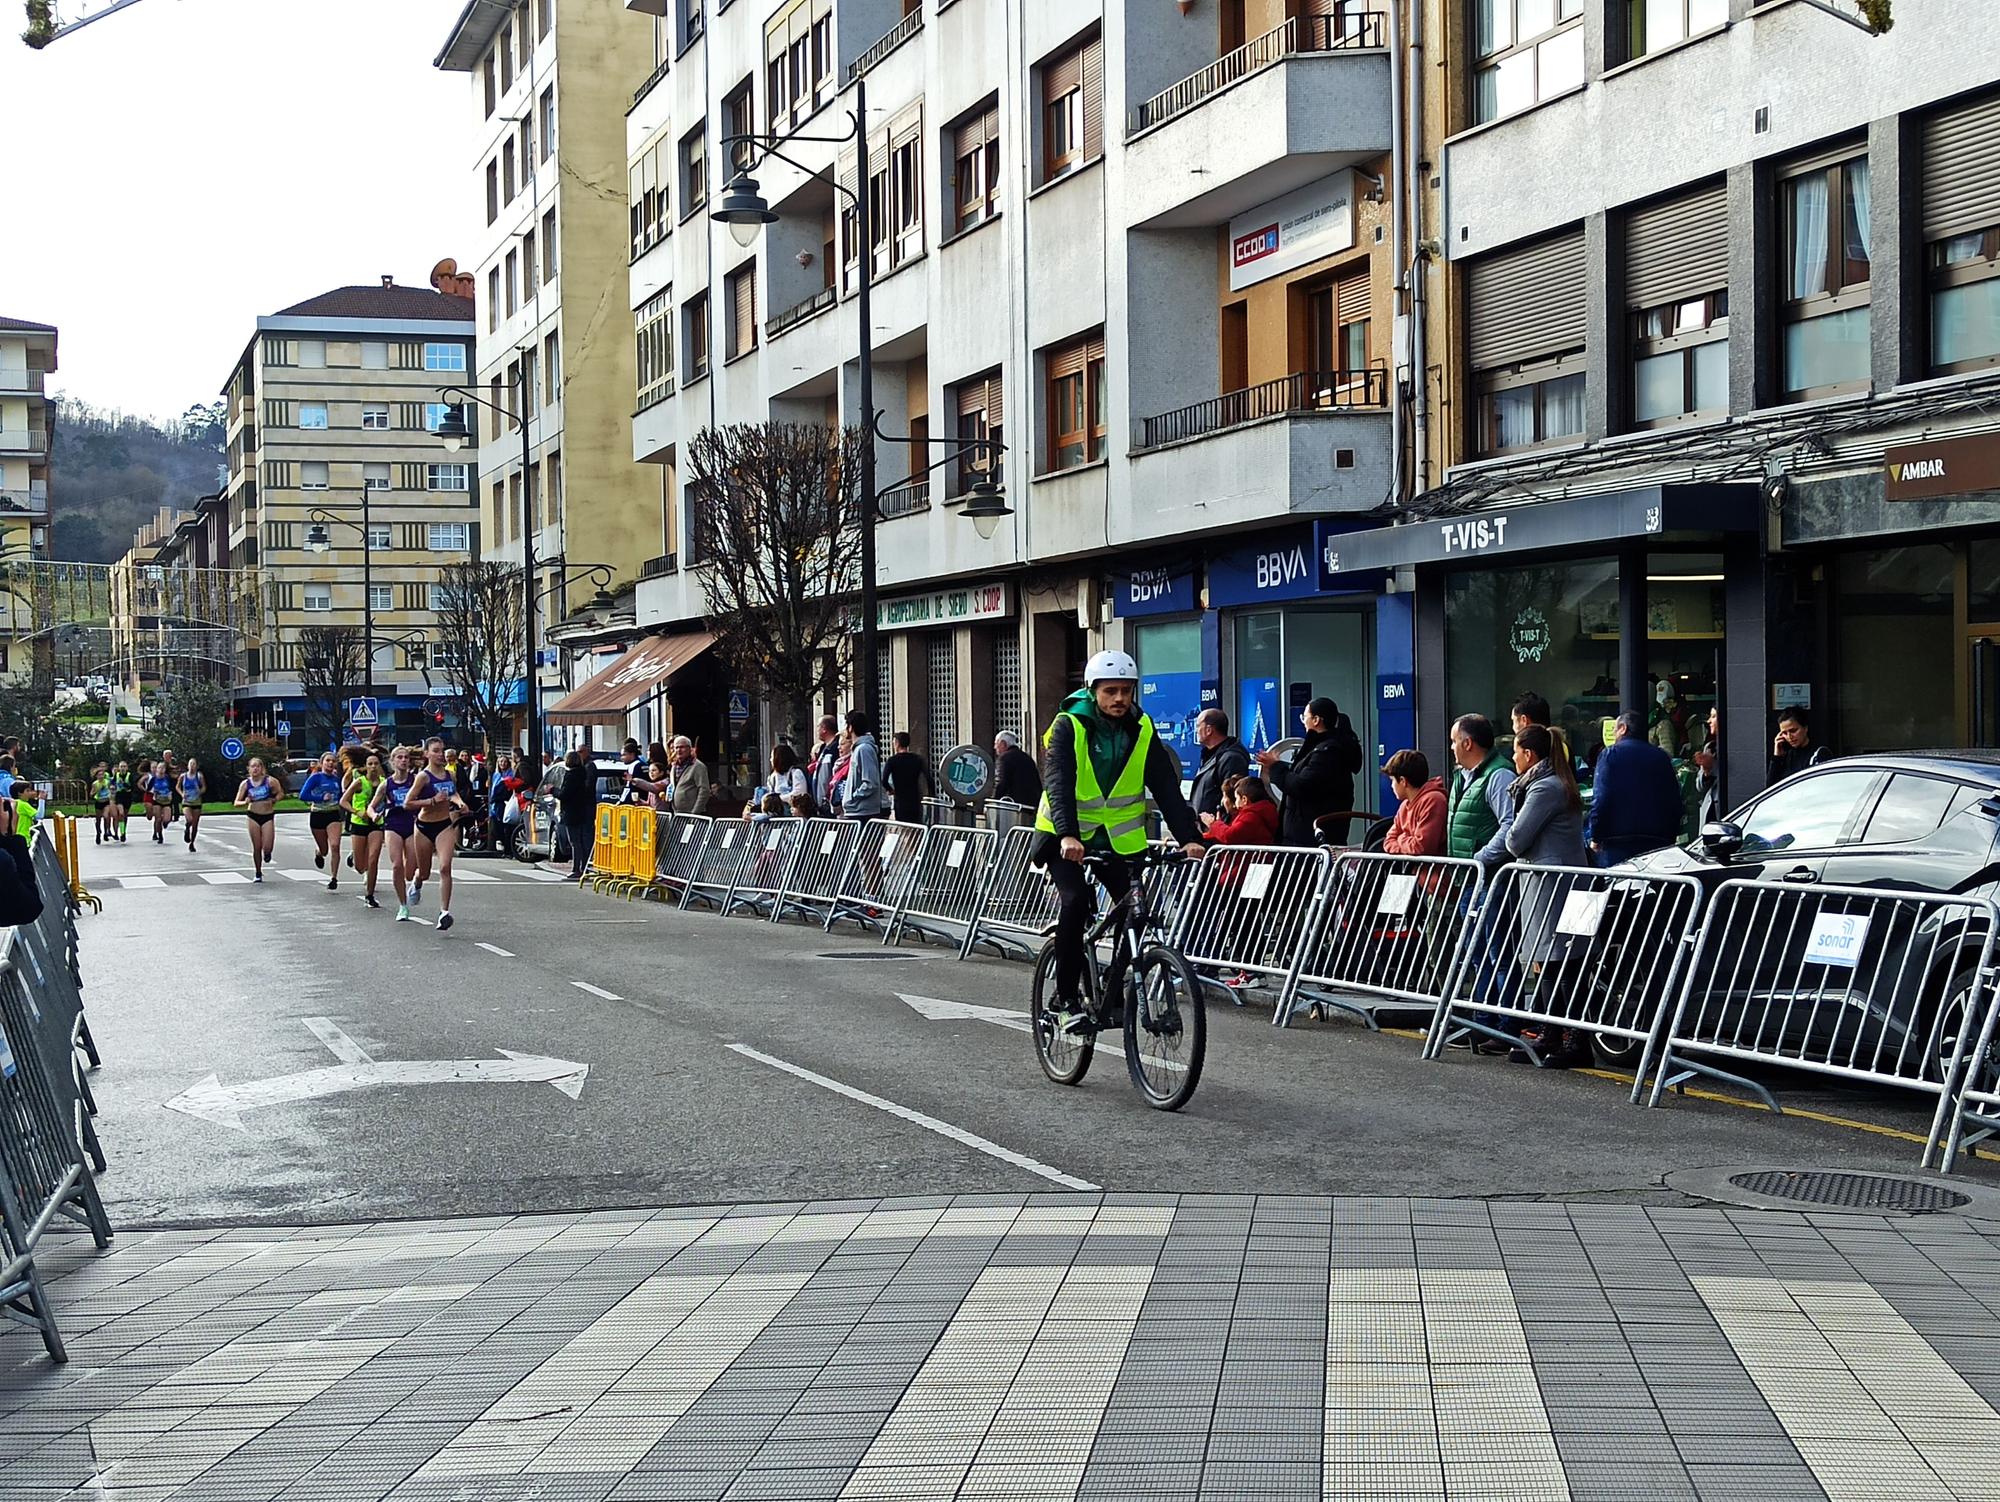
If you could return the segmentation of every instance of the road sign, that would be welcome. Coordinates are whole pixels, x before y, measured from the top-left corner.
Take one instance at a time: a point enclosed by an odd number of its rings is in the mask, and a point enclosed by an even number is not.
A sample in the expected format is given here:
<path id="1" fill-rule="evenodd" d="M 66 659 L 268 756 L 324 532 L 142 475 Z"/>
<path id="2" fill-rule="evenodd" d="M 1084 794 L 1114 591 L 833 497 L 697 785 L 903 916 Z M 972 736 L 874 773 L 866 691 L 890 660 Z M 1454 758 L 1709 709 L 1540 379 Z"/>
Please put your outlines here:
<path id="1" fill-rule="evenodd" d="M 276 727 L 276 733 L 282 739 L 288 739 L 292 733 L 290 720 L 278 720 Z"/>
<path id="2" fill-rule="evenodd" d="M 348 702 L 348 720 L 358 730 L 365 727 L 372 728 L 379 724 L 376 699 L 372 697 L 353 697 Z"/>
<path id="3" fill-rule="evenodd" d="M 728 706 L 728 717 L 733 721 L 746 721 L 750 716 L 750 700 L 748 692 L 740 689 L 733 689 L 729 691 Z"/>
<path id="4" fill-rule="evenodd" d="M 221 753 L 225 760 L 234 761 L 242 758 L 245 750 L 244 742 L 236 736 L 230 736 L 223 740 L 220 747 Z"/>

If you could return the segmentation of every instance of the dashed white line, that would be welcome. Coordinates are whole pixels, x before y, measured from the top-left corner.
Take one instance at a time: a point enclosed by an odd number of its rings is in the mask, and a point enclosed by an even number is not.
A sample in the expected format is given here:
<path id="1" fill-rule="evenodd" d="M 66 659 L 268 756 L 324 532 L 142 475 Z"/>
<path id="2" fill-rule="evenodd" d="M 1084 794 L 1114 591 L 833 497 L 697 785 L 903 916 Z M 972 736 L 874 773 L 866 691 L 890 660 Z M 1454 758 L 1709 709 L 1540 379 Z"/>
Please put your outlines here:
<path id="1" fill-rule="evenodd" d="M 571 985 L 601 999 L 612 1001 L 621 1001 L 625 999 L 614 993 L 586 982 L 572 979 Z"/>
<path id="2" fill-rule="evenodd" d="M 516 957 L 512 952 L 493 944 L 479 940 L 474 946 L 499 957 L 506 958 Z"/>
<path id="3" fill-rule="evenodd" d="M 741 1043 L 726 1045 L 734 1052 L 921 1127 L 1058 1184 L 1079 1190 L 1096 1190 L 1099 1186 L 1071 1175 L 959 1127 L 814 1072 Z"/>

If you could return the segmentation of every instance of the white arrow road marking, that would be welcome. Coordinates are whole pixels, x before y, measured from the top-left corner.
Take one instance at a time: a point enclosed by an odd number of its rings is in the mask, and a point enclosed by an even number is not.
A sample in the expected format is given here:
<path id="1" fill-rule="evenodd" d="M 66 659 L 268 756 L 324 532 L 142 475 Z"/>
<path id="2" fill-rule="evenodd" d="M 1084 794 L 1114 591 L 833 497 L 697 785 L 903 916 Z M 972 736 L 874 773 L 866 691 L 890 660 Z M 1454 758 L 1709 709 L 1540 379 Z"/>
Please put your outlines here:
<path id="1" fill-rule="evenodd" d="M 310 1017 L 301 1020 L 342 1062 L 353 1064 L 366 1064 L 374 1062 L 364 1049 L 327 1017 Z"/>
<path id="2" fill-rule="evenodd" d="M 734 1052 L 911 1123 L 1069 1188 L 1095 1191 L 1099 1186 L 1066 1173 L 939 1119 L 897 1104 L 740 1043 L 726 1045 Z"/>
<path id="3" fill-rule="evenodd" d="M 1025 1033 L 1032 1033 L 1032 1023 L 1027 1015 L 1007 1009 L 896 992 L 899 999 L 927 1018 L 933 1020 L 981 1020 Z M 1141 1054 L 1142 1061 L 1154 1067 L 1174 1071 L 1184 1071 L 1186 1066 L 1182 1062 Z M 1122 1032 L 1111 1035 L 1120 1039 L 1122 1053 Z"/>
<path id="4" fill-rule="evenodd" d="M 475 946 L 496 956 L 506 958 L 516 957 L 512 952 L 491 943 L 480 941 Z"/>

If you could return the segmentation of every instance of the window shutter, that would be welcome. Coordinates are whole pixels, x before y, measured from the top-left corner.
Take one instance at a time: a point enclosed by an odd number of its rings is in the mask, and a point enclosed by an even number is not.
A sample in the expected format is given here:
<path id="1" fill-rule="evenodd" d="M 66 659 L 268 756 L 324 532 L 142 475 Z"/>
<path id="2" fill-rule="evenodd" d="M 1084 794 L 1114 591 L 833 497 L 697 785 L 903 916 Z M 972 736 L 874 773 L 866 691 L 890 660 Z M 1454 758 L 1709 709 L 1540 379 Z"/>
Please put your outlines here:
<path id="1" fill-rule="evenodd" d="M 2000 223 L 2000 94 L 1993 94 L 1932 116 L 1924 123 L 1922 180 L 1924 237 L 1928 241 L 1984 229 Z"/>
<path id="2" fill-rule="evenodd" d="M 1082 60 L 1083 122 L 1083 155 L 1085 160 L 1101 156 L 1104 150 L 1103 113 L 1103 77 L 1102 36 L 1093 39 L 1084 46 Z"/>
<path id="3" fill-rule="evenodd" d="M 1490 255 L 1471 264 L 1468 281 L 1469 356 L 1474 368 L 1490 368 L 1580 348 L 1585 341 L 1584 246 L 1581 228 L 1557 236 Z"/>
<path id="4" fill-rule="evenodd" d="M 1361 321 L 1369 317 L 1371 304 L 1369 273 L 1365 270 L 1337 281 L 1335 292 L 1336 318 L 1341 323 Z"/>
<path id="5" fill-rule="evenodd" d="M 1082 372 L 1090 357 L 1090 344 L 1086 341 L 1079 341 L 1052 351 L 1048 358 L 1048 378 L 1053 381 Z"/>
<path id="6" fill-rule="evenodd" d="M 1053 101 L 1081 86 L 1083 50 L 1079 48 L 1068 52 L 1052 60 L 1044 68 L 1044 102 Z"/>
<path id="7" fill-rule="evenodd" d="M 1633 309 L 1649 308 L 1726 289 L 1728 284 L 1729 236 L 1724 184 L 1717 182 L 1696 191 L 1631 211 L 1626 222 L 1626 304 Z"/>
<path id="8" fill-rule="evenodd" d="M 740 354 L 755 346 L 754 263 L 749 263 L 734 275 L 731 286 L 734 335 L 733 351 Z"/>
<path id="9" fill-rule="evenodd" d="M 989 429 L 1001 426 L 1004 418 L 1003 401 L 1003 382 L 1001 374 L 997 372 L 986 379 L 986 404 L 985 408 Z"/>

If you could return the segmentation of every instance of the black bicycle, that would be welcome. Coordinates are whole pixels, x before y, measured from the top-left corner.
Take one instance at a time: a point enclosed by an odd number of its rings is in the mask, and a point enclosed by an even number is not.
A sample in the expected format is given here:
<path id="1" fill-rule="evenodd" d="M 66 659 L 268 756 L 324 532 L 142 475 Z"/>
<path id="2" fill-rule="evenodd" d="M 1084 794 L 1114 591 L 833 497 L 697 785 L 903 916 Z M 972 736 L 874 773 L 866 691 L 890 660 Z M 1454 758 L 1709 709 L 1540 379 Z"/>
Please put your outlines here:
<path id="1" fill-rule="evenodd" d="M 1108 906 L 1085 937 L 1085 980 L 1090 1010 L 1102 1029 L 1122 1024 L 1125 1056 L 1132 1081 L 1150 1106 L 1175 1111 L 1188 1104 L 1198 1084 L 1205 1056 L 1206 1020 L 1201 984 L 1187 958 L 1165 938 L 1166 921 L 1153 899 L 1151 873 L 1186 858 L 1180 850 L 1151 847 L 1140 855 L 1122 858 L 1133 876 L 1126 898 Z M 1032 1030 L 1040 1066 L 1051 1081 L 1068 1086 L 1081 1083 L 1094 1056 L 1095 1032 L 1065 1032 L 1054 1013 L 1056 952 L 1053 938 L 1040 951 L 1033 977 L 1031 1008 Z M 1102 857 L 1086 856 L 1084 867 L 1093 882 L 1101 884 Z M 1109 963 L 1099 964 L 1099 945 L 1109 940 Z"/>

